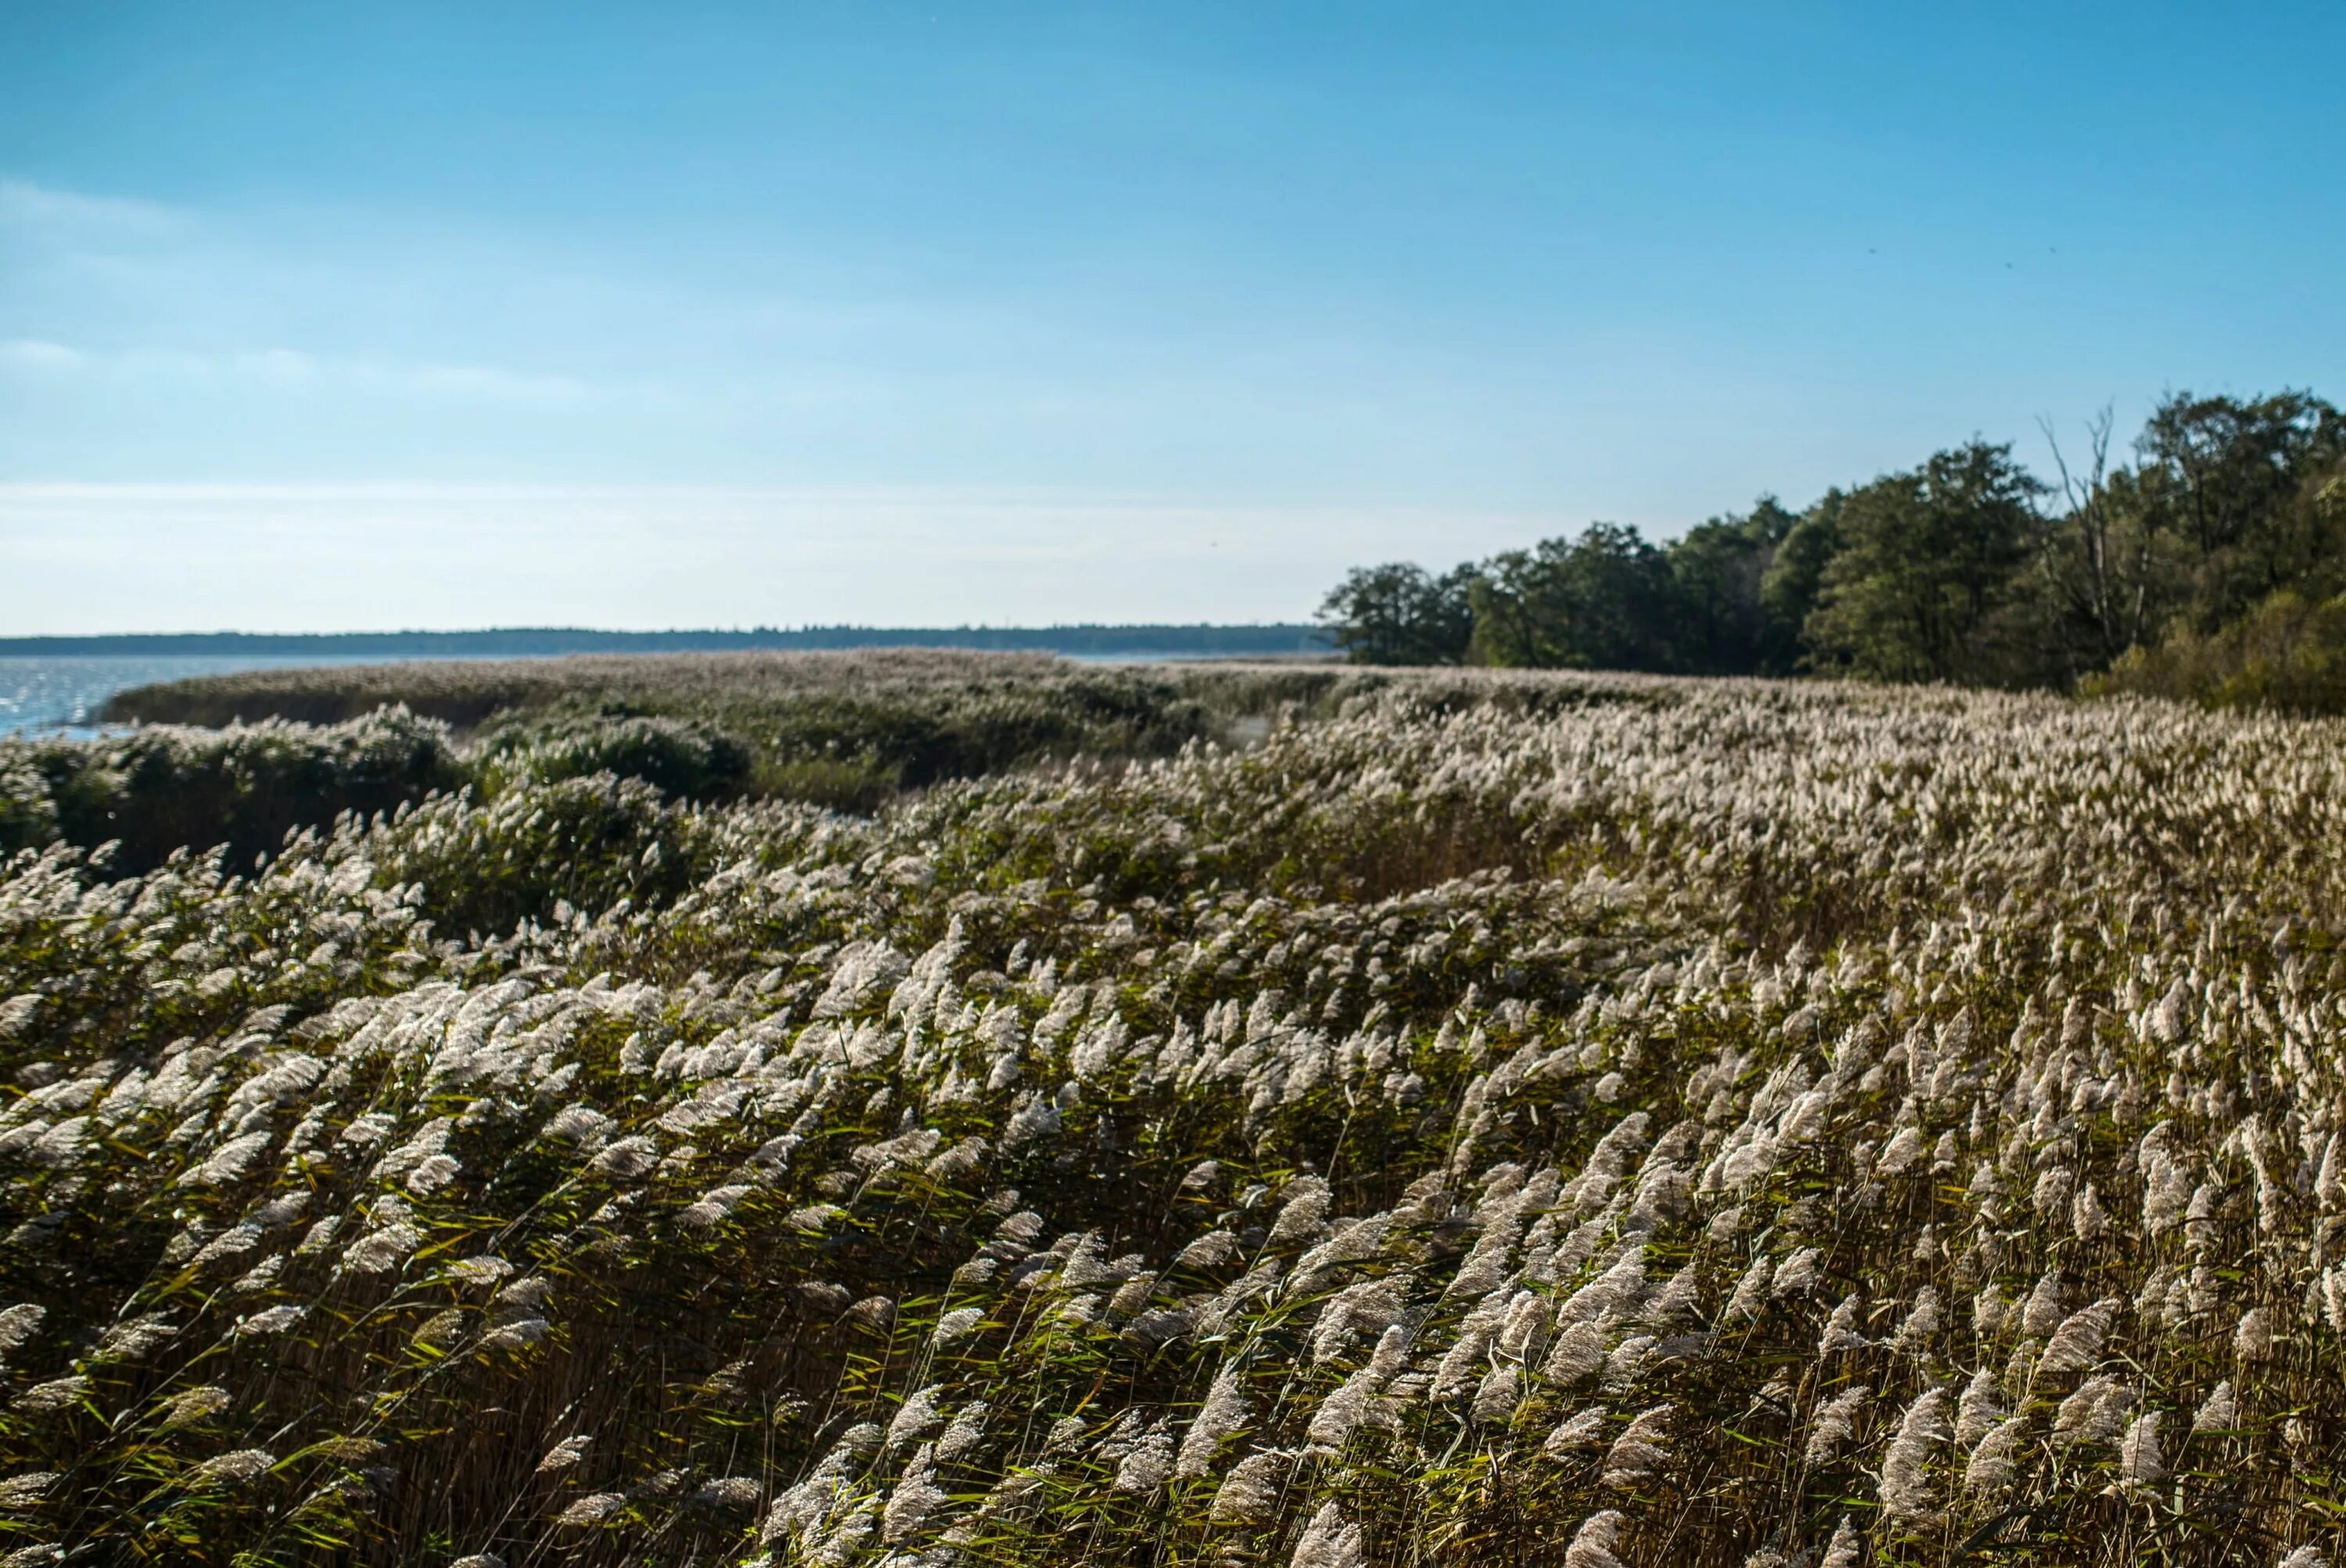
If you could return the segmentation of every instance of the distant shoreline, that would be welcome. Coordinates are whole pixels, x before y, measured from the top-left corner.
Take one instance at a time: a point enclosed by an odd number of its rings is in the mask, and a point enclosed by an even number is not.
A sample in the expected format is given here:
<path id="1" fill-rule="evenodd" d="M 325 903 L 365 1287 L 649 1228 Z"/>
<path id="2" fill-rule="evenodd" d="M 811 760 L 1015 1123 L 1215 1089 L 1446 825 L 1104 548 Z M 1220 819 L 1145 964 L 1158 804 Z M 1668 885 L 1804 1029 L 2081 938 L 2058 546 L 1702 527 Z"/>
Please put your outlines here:
<path id="1" fill-rule="evenodd" d="M 584 654 L 920 647 L 1074 654 L 1190 657 L 1323 654 L 1332 651 L 1324 629 L 1306 623 L 1251 625 L 1084 625 L 1042 627 L 890 628 L 849 626 L 633 632 L 566 627 L 313 634 L 196 633 L 0 638 L 0 657 L 517 657 Z"/>

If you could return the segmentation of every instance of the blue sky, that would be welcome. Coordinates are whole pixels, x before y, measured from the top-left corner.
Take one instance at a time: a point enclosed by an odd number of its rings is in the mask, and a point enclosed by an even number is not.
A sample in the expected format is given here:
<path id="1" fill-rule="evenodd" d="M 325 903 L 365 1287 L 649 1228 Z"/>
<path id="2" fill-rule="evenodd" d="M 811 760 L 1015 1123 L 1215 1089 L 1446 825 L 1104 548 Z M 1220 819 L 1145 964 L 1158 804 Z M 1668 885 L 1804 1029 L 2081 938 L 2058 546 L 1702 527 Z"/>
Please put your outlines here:
<path id="1" fill-rule="evenodd" d="M 2075 424 L 2108 402 L 2127 428 L 2163 389 L 2346 391 L 2346 194 L 2336 177 L 2346 6 L 2323 5 L 765 5 L 45 4 L 0 8 L 0 632 L 568 623 L 626 626 L 1300 618 L 1349 563 L 1402 556 L 1441 565 L 1607 518 L 1664 535 L 1770 490 L 1798 503 L 1980 433 L 2040 457 L 2039 415 Z"/>

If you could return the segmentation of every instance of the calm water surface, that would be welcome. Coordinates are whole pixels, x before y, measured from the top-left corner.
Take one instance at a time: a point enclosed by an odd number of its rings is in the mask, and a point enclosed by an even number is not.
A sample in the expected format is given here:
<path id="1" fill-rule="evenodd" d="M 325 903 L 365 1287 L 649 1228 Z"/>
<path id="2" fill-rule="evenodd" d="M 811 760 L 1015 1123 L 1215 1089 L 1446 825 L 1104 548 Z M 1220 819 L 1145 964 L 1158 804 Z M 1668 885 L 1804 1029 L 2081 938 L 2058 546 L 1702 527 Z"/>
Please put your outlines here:
<path id="1" fill-rule="evenodd" d="M 88 733 L 107 699 L 119 690 L 152 683 L 250 669 L 394 662 L 376 657 L 340 658 L 299 656 L 283 657 L 217 656 L 135 657 L 0 657 L 0 735 L 23 732 Z"/>

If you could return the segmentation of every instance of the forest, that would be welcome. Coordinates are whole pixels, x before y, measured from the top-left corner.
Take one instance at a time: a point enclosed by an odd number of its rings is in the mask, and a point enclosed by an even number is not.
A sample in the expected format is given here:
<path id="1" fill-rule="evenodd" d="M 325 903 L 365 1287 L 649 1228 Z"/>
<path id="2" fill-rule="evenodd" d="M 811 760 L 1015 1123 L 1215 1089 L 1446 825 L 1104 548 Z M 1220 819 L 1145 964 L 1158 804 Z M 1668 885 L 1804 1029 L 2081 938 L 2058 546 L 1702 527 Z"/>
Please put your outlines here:
<path id="1" fill-rule="evenodd" d="M 1437 573 L 1406 562 L 1354 568 L 1326 597 L 1321 616 L 1350 659 L 1366 664 L 1589 668 L 1704 675 L 1822 676 L 1976 687 L 2155 693 L 2208 703 L 2325 713 L 2346 704 L 2346 415 L 2311 392 L 2286 391 L 2264 397 L 2168 395 L 2124 447 L 2106 410 L 2073 440 L 2046 424 L 2052 476 L 2033 473 L 2007 444 L 1973 439 L 1908 469 L 1829 492 L 1798 512 L 1766 494 L 1746 513 L 1711 518 L 1664 545 L 1610 523 Z"/>

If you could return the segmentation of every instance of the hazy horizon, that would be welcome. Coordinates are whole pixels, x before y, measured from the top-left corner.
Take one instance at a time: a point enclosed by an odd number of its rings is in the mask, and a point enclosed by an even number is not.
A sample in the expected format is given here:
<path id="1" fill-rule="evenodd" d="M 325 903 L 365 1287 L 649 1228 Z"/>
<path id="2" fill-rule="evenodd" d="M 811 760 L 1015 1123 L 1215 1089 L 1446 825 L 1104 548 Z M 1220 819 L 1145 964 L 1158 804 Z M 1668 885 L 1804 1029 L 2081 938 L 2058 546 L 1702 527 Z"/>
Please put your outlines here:
<path id="1" fill-rule="evenodd" d="M 2045 466 L 2038 417 L 2072 429 L 2106 403 L 2128 431 L 2163 392 L 2337 391 L 2346 337 L 2328 281 L 2346 247 L 2346 201 L 2327 172 L 2345 13 L 2316 6 L 1977 7 L 1922 17 L 1825 5 L 1392 14 L 1209 6 L 1169 18 L 1053 5 L 994 11 L 861 5 L 674 15 L 536 6 L 295 14 L 216 3 L 15 9 L 0 22 L 0 486 L 1 634 L 821 624 L 1301 621 L 1347 565 L 1395 557 L 1442 566 L 1607 519 L 1663 537 L 1770 492 L 1797 505 L 1979 433 Z"/>

